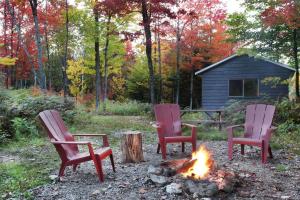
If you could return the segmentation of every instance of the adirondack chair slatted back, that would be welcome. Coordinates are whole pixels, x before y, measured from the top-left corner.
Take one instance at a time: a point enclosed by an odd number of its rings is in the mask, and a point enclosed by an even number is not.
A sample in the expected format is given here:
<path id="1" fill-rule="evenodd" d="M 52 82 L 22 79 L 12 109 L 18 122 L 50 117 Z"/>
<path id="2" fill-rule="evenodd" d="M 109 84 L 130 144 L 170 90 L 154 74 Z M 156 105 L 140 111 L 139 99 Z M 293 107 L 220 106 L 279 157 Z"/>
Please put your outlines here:
<path id="1" fill-rule="evenodd" d="M 245 137 L 256 139 L 260 139 L 266 134 L 267 130 L 267 129 L 271 127 L 274 114 L 275 110 L 275 106 L 271 105 L 259 104 L 255 104 L 257 105 L 248 105 L 246 109 L 245 130 Z"/>
<path id="2" fill-rule="evenodd" d="M 56 141 L 74 141 L 74 137 L 69 133 L 59 113 L 55 110 L 47 110 L 40 113 L 39 112 L 39 117 L 41 120 L 44 127 L 47 131 L 49 138 L 52 139 Z M 62 160 L 67 160 L 71 157 L 75 155 L 79 152 L 78 150 L 78 146 L 76 145 L 71 145 L 55 144 L 56 149 L 58 152 Z"/>
<path id="3" fill-rule="evenodd" d="M 154 106 L 156 121 L 159 122 L 162 127 L 162 133 L 160 133 L 164 135 L 158 135 L 161 137 L 176 136 L 180 136 L 181 134 L 181 127 L 180 110 L 179 105 L 175 104 L 158 104 Z"/>

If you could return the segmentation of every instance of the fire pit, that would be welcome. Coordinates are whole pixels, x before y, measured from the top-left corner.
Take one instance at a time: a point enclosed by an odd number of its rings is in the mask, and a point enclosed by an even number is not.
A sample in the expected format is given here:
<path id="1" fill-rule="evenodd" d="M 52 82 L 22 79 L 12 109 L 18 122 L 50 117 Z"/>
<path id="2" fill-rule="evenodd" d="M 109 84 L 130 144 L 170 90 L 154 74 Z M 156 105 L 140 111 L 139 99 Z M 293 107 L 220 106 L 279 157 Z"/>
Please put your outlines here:
<path id="1" fill-rule="evenodd" d="M 219 193 L 231 193 L 235 188 L 237 182 L 237 178 L 234 172 L 218 167 L 216 163 L 215 164 L 213 160 L 212 155 L 205 146 L 201 146 L 197 151 L 193 153 L 191 158 L 164 161 L 156 165 L 152 165 L 148 167 L 148 173 L 152 182 L 158 185 L 167 185 L 165 190 L 169 193 L 178 193 L 176 194 L 185 193 L 192 194 L 197 197 L 211 197 L 216 195 Z"/>

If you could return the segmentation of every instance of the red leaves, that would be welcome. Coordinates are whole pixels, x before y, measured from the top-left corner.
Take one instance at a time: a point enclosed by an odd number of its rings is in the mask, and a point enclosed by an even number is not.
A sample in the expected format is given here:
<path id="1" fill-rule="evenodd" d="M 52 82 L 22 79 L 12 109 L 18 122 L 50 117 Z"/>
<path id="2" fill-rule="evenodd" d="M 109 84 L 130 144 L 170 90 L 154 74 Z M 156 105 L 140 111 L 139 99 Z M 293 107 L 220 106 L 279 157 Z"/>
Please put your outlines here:
<path id="1" fill-rule="evenodd" d="M 271 26 L 276 25 L 285 24 L 292 28 L 293 29 L 299 28 L 300 26 L 300 3 L 295 0 L 279 0 L 275 3 L 277 4 L 272 4 L 260 14 L 263 21 L 267 26 Z"/>

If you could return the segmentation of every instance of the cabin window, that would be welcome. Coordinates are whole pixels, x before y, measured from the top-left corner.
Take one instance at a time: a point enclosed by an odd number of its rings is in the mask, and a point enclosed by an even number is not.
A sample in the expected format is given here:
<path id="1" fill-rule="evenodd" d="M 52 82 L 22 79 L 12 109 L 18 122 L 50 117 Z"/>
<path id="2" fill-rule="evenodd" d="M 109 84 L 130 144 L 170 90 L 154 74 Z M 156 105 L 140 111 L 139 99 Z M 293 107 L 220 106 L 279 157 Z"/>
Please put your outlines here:
<path id="1" fill-rule="evenodd" d="M 229 80 L 229 96 L 234 97 L 254 97 L 258 96 L 258 80 L 256 79 L 246 79 L 242 80 Z"/>

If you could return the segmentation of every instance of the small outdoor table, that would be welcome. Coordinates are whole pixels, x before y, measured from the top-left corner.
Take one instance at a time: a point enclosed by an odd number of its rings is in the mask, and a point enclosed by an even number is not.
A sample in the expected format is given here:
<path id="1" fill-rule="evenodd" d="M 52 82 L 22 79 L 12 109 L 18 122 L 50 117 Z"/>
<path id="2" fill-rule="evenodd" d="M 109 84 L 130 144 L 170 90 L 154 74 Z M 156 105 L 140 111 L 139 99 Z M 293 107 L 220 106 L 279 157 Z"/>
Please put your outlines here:
<path id="1" fill-rule="evenodd" d="M 198 109 L 196 110 L 181 110 L 181 117 L 185 114 L 189 112 L 202 112 L 206 114 L 210 119 L 211 120 L 200 120 L 196 122 L 200 124 L 202 123 L 205 123 L 218 124 L 219 129 L 221 132 L 222 128 L 222 124 L 224 124 L 224 122 L 222 120 L 222 114 L 224 111 L 225 110 L 217 109 Z M 210 114 L 213 113 L 217 113 L 218 118 L 215 118 Z"/>
<path id="2" fill-rule="evenodd" d="M 121 142 L 122 162 L 125 163 L 135 163 L 144 161 L 143 151 L 142 146 L 142 136 L 141 132 L 137 131 L 126 131 L 121 134 Z"/>

